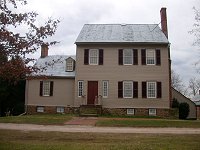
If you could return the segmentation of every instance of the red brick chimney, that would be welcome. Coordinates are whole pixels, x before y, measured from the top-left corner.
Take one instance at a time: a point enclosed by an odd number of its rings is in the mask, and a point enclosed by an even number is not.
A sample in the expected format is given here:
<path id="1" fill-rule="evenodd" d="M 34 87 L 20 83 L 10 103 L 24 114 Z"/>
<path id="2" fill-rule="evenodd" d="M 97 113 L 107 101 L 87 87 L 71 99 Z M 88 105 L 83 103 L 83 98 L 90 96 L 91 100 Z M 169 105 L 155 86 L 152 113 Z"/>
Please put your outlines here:
<path id="1" fill-rule="evenodd" d="M 49 49 L 47 44 L 43 44 L 42 46 L 41 44 L 41 58 L 46 58 L 44 57 L 48 56 L 48 49 Z"/>
<path id="2" fill-rule="evenodd" d="M 161 18 L 161 28 L 166 37 L 168 38 L 168 34 L 167 23 L 167 19 L 166 8 L 161 8 L 160 12 Z"/>

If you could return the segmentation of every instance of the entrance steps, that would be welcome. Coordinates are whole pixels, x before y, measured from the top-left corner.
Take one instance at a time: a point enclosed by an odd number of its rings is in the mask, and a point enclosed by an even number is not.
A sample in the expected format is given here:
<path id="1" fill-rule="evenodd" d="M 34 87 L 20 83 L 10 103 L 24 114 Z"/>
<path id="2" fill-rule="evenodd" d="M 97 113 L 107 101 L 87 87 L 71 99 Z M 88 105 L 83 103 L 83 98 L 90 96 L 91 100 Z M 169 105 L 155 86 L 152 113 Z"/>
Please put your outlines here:
<path id="1" fill-rule="evenodd" d="M 102 105 L 81 105 L 80 107 L 79 114 L 80 116 L 89 117 L 96 117 L 101 115 L 102 113 Z"/>

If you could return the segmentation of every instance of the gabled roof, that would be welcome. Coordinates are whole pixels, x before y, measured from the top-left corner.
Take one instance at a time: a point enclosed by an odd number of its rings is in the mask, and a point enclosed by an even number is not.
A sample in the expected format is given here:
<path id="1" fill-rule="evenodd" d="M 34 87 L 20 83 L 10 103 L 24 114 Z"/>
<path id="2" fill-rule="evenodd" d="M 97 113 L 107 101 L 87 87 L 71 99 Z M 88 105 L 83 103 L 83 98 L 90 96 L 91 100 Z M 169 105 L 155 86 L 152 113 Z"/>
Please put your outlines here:
<path id="1" fill-rule="evenodd" d="M 36 63 L 35 66 L 41 69 L 41 70 L 36 73 L 33 74 L 33 76 L 35 75 L 39 76 L 42 75 L 56 77 L 75 77 L 75 71 L 71 72 L 66 72 L 66 59 L 70 57 L 74 59 L 75 61 L 76 57 L 74 56 L 58 55 L 51 55 L 53 56 L 48 56 L 44 58 L 39 58 Z"/>
<path id="2" fill-rule="evenodd" d="M 82 29 L 76 41 L 75 42 L 76 44 L 93 43 L 148 43 L 161 44 L 165 44 L 169 43 L 168 39 L 166 37 L 158 25 L 159 24 L 85 24 Z"/>

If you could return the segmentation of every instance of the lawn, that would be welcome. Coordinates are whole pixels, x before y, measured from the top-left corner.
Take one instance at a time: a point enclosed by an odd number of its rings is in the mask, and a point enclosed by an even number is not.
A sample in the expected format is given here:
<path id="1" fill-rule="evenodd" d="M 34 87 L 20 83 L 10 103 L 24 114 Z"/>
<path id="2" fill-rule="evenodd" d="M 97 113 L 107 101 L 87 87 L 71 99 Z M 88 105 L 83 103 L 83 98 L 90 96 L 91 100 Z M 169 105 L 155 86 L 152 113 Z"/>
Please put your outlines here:
<path id="1" fill-rule="evenodd" d="M 139 118 L 102 118 L 97 121 L 96 126 L 102 126 L 119 127 L 171 127 L 188 128 L 200 128 L 200 120 L 179 120 L 161 119 L 157 119 Z"/>
<path id="2" fill-rule="evenodd" d="M 34 124 L 49 125 L 54 124 L 54 125 L 56 124 L 60 125 L 58 124 L 63 124 L 69 120 L 72 119 L 73 115 L 54 114 L 42 114 L 38 115 L 32 115 L 16 116 L 0 117 L 0 123 L 23 123 Z"/>
<path id="3" fill-rule="evenodd" d="M 31 132 L 8 130 L 0 130 L 0 149 L 13 150 L 55 150 L 107 150 L 105 149 L 114 150 L 151 150 L 149 149 L 156 150 L 187 150 L 189 149 L 194 150 L 198 150 L 200 146 L 200 140 L 199 135 L 180 135 L 146 134 L 110 134 L 88 133 L 72 133 L 50 132 Z"/>

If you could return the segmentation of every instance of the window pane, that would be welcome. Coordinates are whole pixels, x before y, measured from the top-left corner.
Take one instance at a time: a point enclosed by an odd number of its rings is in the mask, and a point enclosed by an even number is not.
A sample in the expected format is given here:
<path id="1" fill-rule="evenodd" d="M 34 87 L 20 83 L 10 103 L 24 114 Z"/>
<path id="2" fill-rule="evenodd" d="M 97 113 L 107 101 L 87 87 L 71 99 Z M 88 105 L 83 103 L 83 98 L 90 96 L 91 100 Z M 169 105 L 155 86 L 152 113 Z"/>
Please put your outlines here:
<path id="1" fill-rule="evenodd" d="M 98 49 L 90 49 L 89 52 L 89 63 L 94 65 L 98 65 L 98 60 L 99 56 Z"/>
<path id="2" fill-rule="evenodd" d="M 146 60 L 147 64 L 153 64 L 151 65 L 155 64 L 155 50 L 147 50 L 146 56 Z"/>
<path id="3" fill-rule="evenodd" d="M 123 58 L 124 62 L 122 63 L 127 64 L 133 64 L 133 51 L 130 49 L 124 49 L 123 52 Z"/>
<path id="4" fill-rule="evenodd" d="M 129 81 L 127 81 L 123 82 L 124 93 L 123 91 L 124 96 L 122 97 L 127 98 L 132 98 L 133 96 L 133 82 Z"/>
<path id="5" fill-rule="evenodd" d="M 42 106 L 38 106 L 37 108 L 37 112 L 44 112 L 44 107 Z"/>
<path id="6" fill-rule="evenodd" d="M 81 97 L 83 94 L 83 81 L 78 81 L 78 97 Z"/>
<path id="7" fill-rule="evenodd" d="M 64 113 L 64 107 L 57 107 L 57 113 Z"/>
<path id="8" fill-rule="evenodd" d="M 154 108 L 150 109 L 149 110 L 149 115 L 154 116 L 156 115 L 156 109 L 152 109 Z"/>
<path id="9" fill-rule="evenodd" d="M 103 81 L 103 97 L 106 98 L 108 97 L 108 81 Z"/>
<path id="10" fill-rule="evenodd" d="M 43 96 L 50 96 L 50 81 L 43 81 Z"/>
<path id="11" fill-rule="evenodd" d="M 147 82 L 147 98 L 156 98 L 156 82 Z"/>

